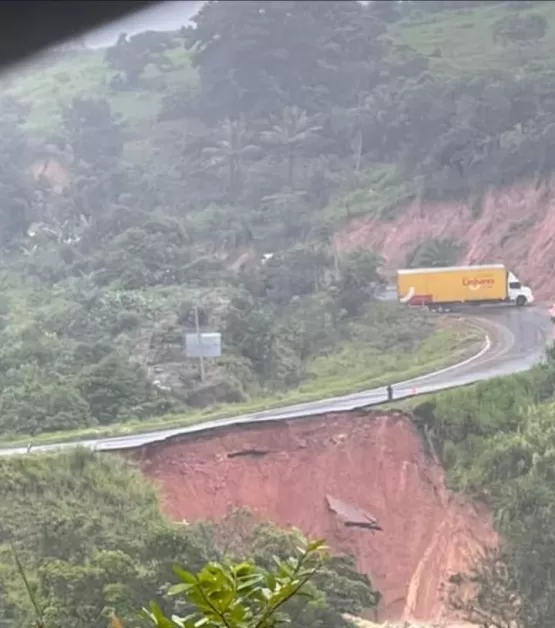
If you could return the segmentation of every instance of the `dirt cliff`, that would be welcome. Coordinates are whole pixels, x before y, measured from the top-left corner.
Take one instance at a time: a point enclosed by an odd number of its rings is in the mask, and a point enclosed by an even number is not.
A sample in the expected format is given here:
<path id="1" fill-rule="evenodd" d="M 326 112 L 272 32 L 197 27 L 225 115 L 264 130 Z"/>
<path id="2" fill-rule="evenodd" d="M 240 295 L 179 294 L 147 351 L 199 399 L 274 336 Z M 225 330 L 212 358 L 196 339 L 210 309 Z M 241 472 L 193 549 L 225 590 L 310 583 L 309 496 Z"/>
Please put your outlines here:
<path id="1" fill-rule="evenodd" d="M 207 432 L 146 447 L 136 455 L 144 472 L 159 485 L 164 509 L 175 520 L 193 520 L 222 517 L 231 507 L 248 506 L 263 517 L 285 526 L 294 525 L 311 537 L 324 537 L 334 550 L 349 552 L 356 556 L 360 570 L 368 574 L 384 596 L 379 620 L 416 619 L 439 622 L 447 617 L 441 591 L 449 575 L 465 569 L 476 550 L 495 540 L 488 514 L 478 506 L 448 492 L 445 486 L 443 470 L 425 452 L 422 439 L 408 417 L 402 413 L 346 412 L 302 420 Z"/>
<path id="2" fill-rule="evenodd" d="M 362 218 L 352 220 L 336 237 L 338 249 L 346 250 L 363 247 L 371 247 L 380 251 L 391 268 L 403 266 L 408 252 L 416 245 L 429 238 L 455 238 L 466 246 L 460 263 L 486 263 L 503 262 L 536 291 L 538 298 L 550 300 L 555 298 L 555 276 L 552 271 L 555 264 L 555 180 L 539 185 L 521 183 L 504 189 L 493 189 L 486 194 L 479 212 L 473 211 L 469 204 L 459 203 L 427 204 L 416 202 L 399 212 L 399 217 L 393 221 Z"/>

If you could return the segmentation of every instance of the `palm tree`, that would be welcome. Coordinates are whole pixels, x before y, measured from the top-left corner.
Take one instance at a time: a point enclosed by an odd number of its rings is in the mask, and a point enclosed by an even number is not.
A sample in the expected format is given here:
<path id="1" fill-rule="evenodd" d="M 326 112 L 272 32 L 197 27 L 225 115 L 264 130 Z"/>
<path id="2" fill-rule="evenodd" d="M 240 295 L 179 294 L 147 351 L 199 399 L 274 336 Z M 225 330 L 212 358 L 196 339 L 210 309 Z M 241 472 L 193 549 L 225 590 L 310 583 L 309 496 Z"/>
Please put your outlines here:
<path id="1" fill-rule="evenodd" d="M 244 161 L 255 156 L 260 148 L 250 142 L 250 135 L 243 120 L 232 120 L 228 118 L 224 121 L 215 138 L 213 145 L 202 148 L 202 154 L 210 158 L 207 166 L 219 168 L 224 167 L 227 171 L 228 190 L 234 199 L 239 191 L 242 176 Z"/>
<path id="2" fill-rule="evenodd" d="M 332 111 L 332 123 L 340 134 L 346 136 L 349 140 L 350 147 L 353 152 L 354 169 L 357 173 L 361 169 L 362 158 L 364 150 L 364 140 L 363 133 L 364 129 L 370 126 L 372 121 L 376 115 L 371 97 L 367 96 L 361 95 L 353 106 L 346 108 L 338 108 Z"/>
<path id="3" fill-rule="evenodd" d="M 329 258 L 330 253 L 333 261 L 335 280 L 339 275 L 339 264 L 338 253 L 335 244 L 333 226 L 329 223 L 323 223 L 313 227 L 309 232 L 306 238 L 307 245 L 323 259 Z"/>
<path id="4" fill-rule="evenodd" d="M 261 132 L 261 140 L 269 147 L 275 150 L 287 160 L 287 181 L 290 189 L 294 190 L 295 165 L 300 149 L 316 138 L 322 127 L 316 124 L 314 118 L 310 117 L 307 113 L 296 106 L 285 108 L 281 118 L 271 116 L 271 129 Z"/>

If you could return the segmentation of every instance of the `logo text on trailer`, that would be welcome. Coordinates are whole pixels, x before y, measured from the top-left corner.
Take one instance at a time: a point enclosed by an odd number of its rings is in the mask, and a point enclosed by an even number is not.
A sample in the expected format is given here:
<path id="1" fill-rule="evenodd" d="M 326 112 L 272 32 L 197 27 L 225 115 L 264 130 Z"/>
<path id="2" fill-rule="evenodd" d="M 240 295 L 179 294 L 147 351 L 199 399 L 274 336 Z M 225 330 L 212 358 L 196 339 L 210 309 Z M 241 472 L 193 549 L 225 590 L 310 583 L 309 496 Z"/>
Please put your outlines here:
<path id="1" fill-rule="evenodd" d="M 478 289 L 482 287 L 489 287 L 495 284 L 495 280 L 492 278 L 468 278 L 464 277 L 462 281 L 463 286 L 468 287 L 472 289 Z"/>

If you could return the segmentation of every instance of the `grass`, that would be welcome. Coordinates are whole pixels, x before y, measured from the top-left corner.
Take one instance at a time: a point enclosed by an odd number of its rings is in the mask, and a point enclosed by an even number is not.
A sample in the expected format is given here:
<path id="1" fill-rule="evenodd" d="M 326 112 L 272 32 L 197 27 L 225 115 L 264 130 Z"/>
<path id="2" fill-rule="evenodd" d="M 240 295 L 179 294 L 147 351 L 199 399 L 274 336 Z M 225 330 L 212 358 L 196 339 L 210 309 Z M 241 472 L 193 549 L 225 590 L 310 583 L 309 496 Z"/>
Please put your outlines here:
<path id="1" fill-rule="evenodd" d="M 513 71 L 518 67 L 535 60 L 547 61 L 555 56 L 555 3 L 543 2 L 526 9 L 519 8 L 518 13 L 522 15 L 528 12 L 543 15 L 548 23 L 548 30 L 544 38 L 538 43 L 531 43 L 520 51 L 493 42 L 492 28 L 495 23 L 504 16 L 516 13 L 515 9 L 496 4 L 431 14 L 420 20 L 402 21 L 392 25 L 388 33 L 396 42 L 411 46 L 419 53 L 429 57 L 433 71 L 453 77 L 459 75 L 481 75 L 486 71 L 490 73 L 496 69 Z"/>
<path id="2" fill-rule="evenodd" d="M 0 87 L 4 93 L 31 105 L 32 109 L 25 125 L 30 131 L 58 131 L 61 122 L 59 114 L 60 105 L 68 106 L 75 97 L 108 99 L 114 111 L 122 115 L 131 126 L 155 123 L 165 88 L 172 90 L 185 88 L 196 81 L 196 75 L 190 63 L 189 55 L 183 47 L 168 51 L 167 55 L 175 69 L 160 74 L 154 66 L 147 66 L 143 76 L 143 88 L 131 91 L 114 90 L 110 85 L 110 79 L 115 74 L 104 63 L 104 52 L 100 50 L 73 51 L 56 57 L 34 60 L 2 75 Z"/>
<path id="3" fill-rule="evenodd" d="M 370 350 L 358 344 L 351 344 L 343 347 L 331 357 L 320 357 L 313 360 L 308 369 L 312 381 L 301 386 L 292 393 L 297 397 L 313 397 L 324 392 L 331 396 L 341 395 L 387 384 L 392 375 L 399 381 L 416 377 L 424 373 L 442 368 L 447 365 L 461 361 L 476 349 L 483 337 L 476 329 L 458 321 L 445 321 L 444 327 L 423 342 L 418 351 L 410 353 L 382 353 Z"/>
<path id="4" fill-rule="evenodd" d="M 194 425 L 213 420 L 253 413 L 301 403 L 311 402 L 383 386 L 387 384 L 407 380 L 457 363 L 478 352 L 483 342 L 483 332 L 479 327 L 456 318 L 446 317 L 442 322 L 438 332 L 423 342 L 417 351 L 410 353 L 398 353 L 384 354 L 356 345 L 347 345 L 330 357 L 314 359 L 309 368 L 310 379 L 304 385 L 285 393 L 238 404 L 228 404 L 210 408 L 200 412 L 166 416 L 148 420 L 116 424 L 104 427 L 44 434 L 32 439 L 19 437 L 13 439 L 5 438 L 0 448 L 26 446 L 31 439 L 34 445 L 79 441 L 105 437 L 130 435 Z"/>

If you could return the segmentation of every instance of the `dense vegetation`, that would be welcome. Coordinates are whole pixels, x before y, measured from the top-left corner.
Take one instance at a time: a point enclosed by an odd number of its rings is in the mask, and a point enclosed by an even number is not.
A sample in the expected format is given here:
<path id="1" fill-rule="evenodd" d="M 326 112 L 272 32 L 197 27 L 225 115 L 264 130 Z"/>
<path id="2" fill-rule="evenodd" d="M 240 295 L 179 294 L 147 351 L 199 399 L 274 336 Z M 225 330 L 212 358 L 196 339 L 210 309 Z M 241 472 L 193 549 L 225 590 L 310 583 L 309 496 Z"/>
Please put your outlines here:
<path id="1" fill-rule="evenodd" d="M 549 7 L 532 3 L 463 3 L 440 12 L 436 3 L 360 3 L 348 2 L 208 2 L 196 17 L 196 27 L 173 33 L 149 32 L 120 40 L 108 50 L 54 50 L 28 69 L 17 68 L 3 79 L 0 95 L 0 287 L 0 432 L 6 438 L 143 423 L 149 418 L 238 404 L 281 403 L 346 392 L 409 377 L 458 358 L 454 348 L 474 338 L 455 326 L 438 331 L 434 320 L 375 300 L 386 279 L 379 256 L 371 251 L 342 252 L 333 239 L 338 220 L 361 210 L 389 216 L 409 196 L 480 195 L 485 183 L 502 183 L 496 172 L 527 174 L 532 167 L 542 177 L 549 169 L 549 61 L 537 61 L 547 38 Z M 428 25 L 439 37 L 455 24 L 466 34 L 465 24 L 484 19 L 490 26 L 495 70 L 469 69 L 447 61 L 447 50 L 429 51 L 416 35 Z M 207 363 L 206 381 L 200 381 L 198 364 L 184 357 L 184 334 L 195 326 L 195 305 L 203 328 L 223 332 L 223 356 Z M 455 262 L 462 251 L 456 241 L 429 241 L 407 253 L 407 263 L 441 265 Z M 501 66 L 514 51 L 523 71 Z"/>
<path id="2" fill-rule="evenodd" d="M 82 449 L 65 455 L 0 460 L 0 625 L 6 628 L 32 626 L 35 614 L 13 558 L 12 546 L 23 567 L 47 628 L 70 624 L 79 628 L 105 628 L 114 611 L 125 626 L 146 626 L 150 623 L 136 614 L 152 599 L 166 613 L 181 613 L 187 608 L 167 595 L 168 589 L 176 580 L 172 575 L 175 563 L 190 571 L 199 571 L 207 561 L 250 559 L 263 568 L 271 568 L 274 556 L 286 559 L 294 555 L 298 542 L 293 532 L 282 532 L 271 525 L 259 522 L 247 511 L 232 511 L 221 523 L 171 524 L 161 516 L 155 492 L 131 465 L 116 457 L 96 455 Z M 307 605 L 301 599 L 288 602 L 294 625 L 324 628 L 348 628 L 343 612 L 356 613 L 376 605 L 379 599 L 367 579 L 356 572 L 353 560 L 345 555 L 326 560 L 311 582 L 316 598 Z"/>
<path id="3" fill-rule="evenodd" d="M 449 482 L 454 490 L 463 491 L 486 503 L 494 513 L 496 527 L 502 536 L 501 547 L 495 551 L 487 551 L 483 561 L 470 576 L 472 582 L 478 586 L 478 596 L 470 601 L 460 594 L 460 585 L 466 586 L 469 576 L 463 574 L 453 578 L 452 602 L 477 624 L 507 628 L 514 626 L 521 628 L 550 626 L 555 609 L 553 593 L 555 584 L 551 566 L 555 557 L 555 522 L 553 505 L 555 501 L 555 479 L 553 466 L 555 422 L 555 349 L 550 349 L 545 363 L 527 373 L 484 382 L 464 389 L 445 392 L 417 404 L 414 410 L 416 420 L 431 437 L 447 469 Z"/>
<path id="4" fill-rule="evenodd" d="M 173 614 L 167 616 L 156 602 L 151 602 L 146 614 L 158 628 L 194 628 L 200 624 L 209 628 L 273 628 L 278 625 L 291 623 L 291 614 L 299 609 L 294 608 L 302 598 L 317 605 L 322 601 L 318 590 L 310 584 L 322 570 L 327 553 L 323 540 L 309 541 L 299 534 L 292 555 L 284 559 L 274 556 L 274 564 L 268 569 L 247 560 L 234 563 L 228 560 L 224 562 L 210 561 L 197 574 L 178 567 L 173 568 L 180 581 L 168 591 L 169 595 L 177 596 L 184 608 L 193 611 L 184 617 Z"/>

